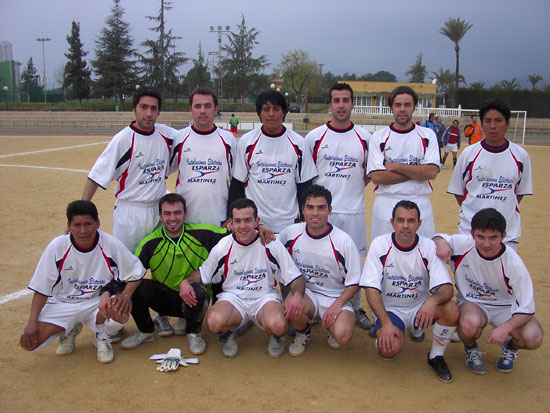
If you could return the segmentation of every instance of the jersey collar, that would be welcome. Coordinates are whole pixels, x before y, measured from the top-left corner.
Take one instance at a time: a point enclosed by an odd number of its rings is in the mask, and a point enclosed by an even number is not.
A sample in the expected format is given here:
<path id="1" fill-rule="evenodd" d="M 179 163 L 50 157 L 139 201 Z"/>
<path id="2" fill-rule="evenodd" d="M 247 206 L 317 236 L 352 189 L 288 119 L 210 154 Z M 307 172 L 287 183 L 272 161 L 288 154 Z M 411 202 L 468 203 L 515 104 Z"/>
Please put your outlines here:
<path id="1" fill-rule="evenodd" d="M 503 152 L 508 149 L 509 145 L 509 142 L 506 138 L 504 143 L 505 144 L 503 144 L 499 146 L 492 146 L 487 144 L 485 139 L 483 139 L 480 143 L 483 148 L 489 152 L 494 153 L 499 153 Z"/>
<path id="2" fill-rule="evenodd" d="M 142 135 L 148 136 L 152 135 L 155 131 L 155 127 L 153 125 L 153 128 L 149 131 L 144 131 L 138 128 L 136 124 L 136 121 L 132 121 L 130 125 L 129 125 L 131 129 L 138 133 Z"/>
<path id="3" fill-rule="evenodd" d="M 313 239 L 321 239 L 325 237 L 332 232 L 333 228 L 333 227 L 329 222 L 328 225 L 328 229 L 323 233 L 318 235 L 314 235 L 309 232 L 307 225 L 306 226 L 306 232 L 309 237 Z"/>
<path id="4" fill-rule="evenodd" d="M 485 257 L 481 255 L 481 253 L 477 249 L 476 247 L 476 251 L 481 259 L 488 261 L 492 261 L 498 258 L 503 255 L 506 250 L 506 245 L 503 243 L 501 243 L 501 248 L 497 254 L 495 256 L 491 257 Z"/>
<path id="5" fill-rule="evenodd" d="M 87 252 L 91 252 L 96 246 L 99 240 L 99 232 L 96 231 L 96 235 L 94 241 L 92 245 L 89 249 L 84 249 L 80 247 L 79 246 L 75 241 L 72 235 L 71 233 L 70 235 L 70 240 L 73 246 L 80 252 L 87 253 Z"/>
<path id="6" fill-rule="evenodd" d="M 415 236 L 415 240 L 413 244 L 409 247 L 404 247 L 399 245 L 395 237 L 395 232 L 393 232 L 391 236 L 392 236 L 392 242 L 396 247 L 396 248 L 400 250 L 400 251 L 407 252 L 414 250 L 418 244 L 419 240 L 419 237 L 417 233 Z"/>
<path id="7" fill-rule="evenodd" d="M 332 126 L 331 121 L 328 121 L 327 124 L 326 124 L 329 129 L 337 133 L 344 133 L 349 131 L 353 129 L 354 127 L 353 121 L 352 123 L 351 120 L 349 126 L 343 129 L 335 128 L 336 127 Z"/>
<path id="8" fill-rule="evenodd" d="M 406 134 L 409 133 L 415 129 L 416 125 L 414 122 L 411 127 L 409 129 L 405 130 L 398 130 L 393 127 L 394 123 L 392 122 L 389 126 L 392 131 L 396 133 L 402 134 Z"/>
<path id="9" fill-rule="evenodd" d="M 262 124 L 261 131 L 263 132 L 261 133 L 268 137 L 276 138 L 277 137 L 283 136 L 286 131 L 286 128 L 283 124 L 282 127 L 282 131 L 277 134 L 271 134 L 265 131 L 265 130 Z"/>
<path id="10" fill-rule="evenodd" d="M 206 131 L 201 131 L 196 128 L 194 124 L 191 127 L 192 130 L 196 133 L 200 135 L 208 135 L 213 133 L 217 128 L 217 127 L 215 124 L 210 130 Z"/>
<path id="11" fill-rule="evenodd" d="M 248 243 L 246 243 L 246 244 L 239 241 L 236 236 L 235 233 L 232 233 L 232 236 L 235 241 L 236 242 L 240 245 L 244 246 L 248 246 L 251 245 L 259 239 L 259 234 L 257 231 L 256 234 L 254 238 Z"/>

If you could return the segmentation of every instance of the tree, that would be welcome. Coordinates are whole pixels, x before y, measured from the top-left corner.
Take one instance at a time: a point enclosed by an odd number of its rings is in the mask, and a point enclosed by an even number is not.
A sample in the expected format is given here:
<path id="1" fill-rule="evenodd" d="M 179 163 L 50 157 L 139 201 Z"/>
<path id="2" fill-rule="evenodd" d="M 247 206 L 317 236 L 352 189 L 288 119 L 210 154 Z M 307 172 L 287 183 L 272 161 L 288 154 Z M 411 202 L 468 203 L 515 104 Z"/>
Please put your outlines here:
<path id="1" fill-rule="evenodd" d="M 176 91 L 179 80 L 179 67 L 187 61 L 182 52 L 175 52 L 175 41 L 182 38 L 172 35 L 172 29 L 166 31 L 165 23 L 165 12 L 172 9 L 172 2 L 165 0 L 160 0 L 160 7 L 158 16 L 145 16 L 150 20 L 159 24 L 149 30 L 158 33 L 158 38 L 155 40 L 146 40 L 140 44 L 147 48 L 145 54 L 139 55 L 143 76 L 141 81 L 145 84 L 157 88 L 162 97 L 170 90 Z M 170 52 L 170 47 L 174 47 L 174 51 Z"/>
<path id="2" fill-rule="evenodd" d="M 124 10 L 120 5 L 120 0 L 113 0 L 112 14 L 106 19 L 106 27 L 103 28 L 99 37 L 96 41 L 96 47 L 95 51 L 96 57 L 92 62 L 95 74 L 97 75 L 96 86 L 97 91 L 105 96 L 109 97 L 113 96 L 116 97 L 124 109 L 124 95 L 133 93 L 137 80 L 137 74 L 135 62 L 132 58 L 136 52 L 133 46 L 133 40 L 129 33 L 129 24 L 123 21 Z"/>
<path id="3" fill-rule="evenodd" d="M 257 39 L 259 32 L 253 27 L 249 29 L 247 28 L 244 15 L 242 15 L 241 23 L 238 27 L 238 33 L 230 32 L 228 35 L 229 44 L 222 46 L 221 50 L 227 56 L 221 60 L 220 65 L 226 87 L 226 90 L 230 90 L 234 96 L 241 99 L 243 112 L 245 108 L 245 99 L 248 95 L 249 91 L 249 82 L 251 76 L 259 74 L 263 68 L 267 66 L 267 59 L 264 54 L 256 58 L 252 57 L 254 47 L 259 43 Z M 220 100 L 223 97 L 219 96 Z"/>
<path id="4" fill-rule="evenodd" d="M 534 91 L 536 88 L 536 84 L 541 81 L 544 80 L 542 76 L 538 74 L 530 74 L 528 77 L 529 82 L 532 84 L 532 90 Z"/>
<path id="5" fill-rule="evenodd" d="M 87 63 L 84 57 L 88 54 L 83 49 L 83 45 L 80 39 L 80 24 L 73 21 L 71 29 L 71 35 L 66 37 L 69 44 L 69 52 L 64 55 L 68 60 L 65 66 L 64 71 L 62 88 L 65 89 L 71 86 L 71 97 L 80 101 L 80 110 L 82 110 L 82 99 L 89 97 L 91 86 L 91 71 L 87 67 Z"/>
<path id="6" fill-rule="evenodd" d="M 415 64 L 411 66 L 411 67 L 406 73 L 409 77 L 409 81 L 413 83 L 423 83 L 426 76 L 427 72 L 426 66 L 422 64 L 423 53 L 419 53 L 416 60 Z"/>
<path id="7" fill-rule="evenodd" d="M 359 80 L 369 81 L 386 82 L 397 82 L 396 76 L 388 71 L 382 70 L 372 74 L 373 73 L 368 73 L 365 75 L 360 77 Z"/>
<path id="8" fill-rule="evenodd" d="M 485 87 L 485 83 L 483 82 L 472 82 L 474 83 L 470 83 L 470 89 L 480 91 L 478 90 L 483 90 Z"/>
<path id="9" fill-rule="evenodd" d="M 282 56 L 282 60 L 278 65 L 283 77 L 283 85 L 285 89 L 292 90 L 299 100 L 301 112 L 304 112 L 304 102 L 299 98 L 303 95 L 307 95 L 308 90 L 312 89 L 314 80 L 317 76 L 318 66 L 315 60 L 311 59 L 308 52 L 299 49 L 295 49 Z"/>
<path id="10" fill-rule="evenodd" d="M 194 65 L 188 72 L 184 79 L 183 86 L 184 90 L 189 92 L 189 95 L 196 87 L 210 86 L 211 81 L 211 77 L 208 68 L 208 64 L 205 60 L 205 57 L 202 51 L 202 47 L 199 41 L 197 58 L 192 60 Z"/>
<path id="11" fill-rule="evenodd" d="M 503 80 L 498 83 L 495 87 L 506 90 L 511 90 L 509 91 L 517 90 L 520 88 L 520 84 L 517 82 L 516 78 L 512 78 L 511 80 Z"/>
<path id="12" fill-rule="evenodd" d="M 448 69 L 444 70 L 441 66 L 438 72 L 432 72 L 432 79 L 437 79 L 437 91 L 444 93 L 448 96 L 454 95 L 454 74 Z M 465 79 L 463 75 L 459 75 L 459 83 L 466 84 Z"/>
<path id="13" fill-rule="evenodd" d="M 458 90 L 460 80 L 459 75 L 459 52 L 460 50 L 459 43 L 465 35 L 473 26 L 473 24 L 468 24 L 465 20 L 461 20 L 459 16 L 457 19 L 449 18 L 439 30 L 439 32 L 447 37 L 454 43 L 455 47 L 456 62 L 455 63 L 455 78 L 454 91 Z"/>
<path id="14" fill-rule="evenodd" d="M 29 94 L 29 98 L 31 99 L 43 93 L 43 89 L 39 82 L 39 76 L 37 72 L 36 68 L 33 63 L 32 56 L 28 61 L 26 65 L 21 74 L 21 91 Z"/>

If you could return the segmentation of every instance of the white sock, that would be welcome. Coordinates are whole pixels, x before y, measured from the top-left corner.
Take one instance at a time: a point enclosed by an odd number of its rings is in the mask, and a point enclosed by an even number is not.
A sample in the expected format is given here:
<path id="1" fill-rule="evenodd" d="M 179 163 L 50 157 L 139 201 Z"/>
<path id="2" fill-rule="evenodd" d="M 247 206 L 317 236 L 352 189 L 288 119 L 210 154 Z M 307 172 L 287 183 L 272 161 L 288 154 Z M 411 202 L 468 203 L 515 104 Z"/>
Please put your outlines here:
<path id="1" fill-rule="evenodd" d="M 96 337 L 101 340 L 108 339 L 111 335 L 116 333 L 128 323 L 120 323 L 112 319 L 107 319 L 104 324 L 96 324 L 97 330 Z"/>
<path id="2" fill-rule="evenodd" d="M 433 336 L 432 347 L 429 356 L 430 360 L 438 356 L 443 356 L 446 349 L 453 335 L 457 328 L 457 326 L 453 326 L 451 327 L 447 326 L 443 326 L 435 322 L 433 330 Z"/>

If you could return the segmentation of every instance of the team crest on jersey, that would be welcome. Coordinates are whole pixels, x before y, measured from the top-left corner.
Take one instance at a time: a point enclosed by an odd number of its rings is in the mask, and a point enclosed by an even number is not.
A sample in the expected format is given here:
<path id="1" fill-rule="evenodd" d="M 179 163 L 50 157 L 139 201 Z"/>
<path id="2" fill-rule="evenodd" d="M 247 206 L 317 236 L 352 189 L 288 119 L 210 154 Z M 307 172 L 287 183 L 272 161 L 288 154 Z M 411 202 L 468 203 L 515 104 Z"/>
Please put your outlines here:
<path id="1" fill-rule="evenodd" d="M 73 289 L 77 291 L 76 292 L 67 296 L 67 298 L 76 299 L 86 299 L 90 296 L 96 293 L 100 290 L 103 285 L 107 284 L 108 281 L 103 279 L 97 281 L 94 277 L 90 277 L 90 278 L 86 280 L 69 278 L 67 283 L 72 284 Z"/>
<path id="2" fill-rule="evenodd" d="M 507 196 L 499 194 L 500 192 L 513 190 L 514 183 L 513 179 L 508 178 L 503 176 L 495 177 L 489 176 L 483 177 L 478 174 L 476 177 L 477 182 L 481 183 L 482 193 L 476 195 L 476 199 L 486 199 L 499 200 L 503 202 L 507 200 Z"/>
<path id="3" fill-rule="evenodd" d="M 138 165 L 139 169 L 141 169 L 144 176 L 139 182 L 140 185 L 154 183 L 160 183 L 164 178 L 164 173 L 166 160 L 158 159 L 156 161 Z"/>
<path id="4" fill-rule="evenodd" d="M 187 179 L 187 183 L 207 183 L 216 184 L 216 178 L 209 175 L 219 173 L 222 163 L 216 160 L 211 159 L 205 160 L 195 160 L 197 159 L 189 160 L 188 158 L 187 163 L 190 166 L 195 175 Z"/>
<path id="5" fill-rule="evenodd" d="M 495 299 L 494 297 L 498 291 L 498 290 L 491 287 L 486 283 L 482 284 L 475 280 L 468 277 L 468 275 L 465 275 L 465 279 L 468 283 L 470 289 L 475 292 L 469 292 L 465 294 L 466 298 L 470 298 L 479 300 L 490 301 L 494 301 Z"/>
<path id="6" fill-rule="evenodd" d="M 267 268 L 255 268 L 252 270 L 247 270 L 241 271 L 237 270 L 233 273 L 240 278 L 238 279 L 244 284 L 236 287 L 238 290 L 247 291 L 260 291 L 263 287 L 260 285 L 254 285 L 264 280 L 267 276 Z"/>
<path id="7" fill-rule="evenodd" d="M 189 152 L 191 152 L 191 148 L 189 147 L 187 148 L 183 151 L 184 153 Z"/>
<path id="8" fill-rule="evenodd" d="M 277 185 L 286 186 L 287 182 L 285 178 L 280 179 L 280 177 L 283 177 L 292 173 L 292 165 L 282 161 L 276 162 L 258 162 L 258 167 L 260 167 L 263 177 L 258 179 L 258 183 L 265 184 L 273 184 Z"/>
<path id="9" fill-rule="evenodd" d="M 235 259 L 231 262 L 230 261 L 230 265 L 233 265 L 238 263 L 238 261 L 239 260 Z"/>
<path id="10" fill-rule="evenodd" d="M 330 148 L 328 144 L 326 144 L 322 146 L 321 149 L 329 149 Z"/>
<path id="11" fill-rule="evenodd" d="M 392 280 L 391 284 L 398 291 L 390 291 L 385 294 L 389 297 L 398 298 L 413 299 L 418 298 L 419 294 L 415 291 L 423 285 L 424 277 L 422 276 L 416 276 L 410 275 L 406 276 L 396 275 L 387 275 L 388 280 Z"/>
<path id="12" fill-rule="evenodd" d="M 258 151 L 253 154 L 259 155 L 263 154 L 263 152 L 260 148 Z"/>
<path id="13" fill-rule="evenodd" d="M 135 158 L 143 157 L 145 155 L 140 151 L 139 153 L 135 155 Z"/>

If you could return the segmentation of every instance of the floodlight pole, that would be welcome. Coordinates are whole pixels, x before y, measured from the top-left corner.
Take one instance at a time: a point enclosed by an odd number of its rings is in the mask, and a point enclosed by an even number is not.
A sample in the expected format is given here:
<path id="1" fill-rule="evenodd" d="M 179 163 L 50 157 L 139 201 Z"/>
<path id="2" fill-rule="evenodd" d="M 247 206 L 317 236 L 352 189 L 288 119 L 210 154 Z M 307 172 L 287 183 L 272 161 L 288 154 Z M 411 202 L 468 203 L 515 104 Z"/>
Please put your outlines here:
<path id="1" fill-rule="evenodd" d="M 45 50 L 44 43 L 51 40 L 51 38 L 36 38 L 36 41 L 42 42 L 43 56 L 43 76 L 42 81 L 44 93 L 44 103 L 47 103 L 46 86 L 46 76 L 45 55 Z"/>
<path id="2" fill-rule="evenodd" d="M 219 103 L 218 105 L 218 109 L 221 113 L 222 108 L 222 104 L 221 104 L 223 96 L 221 69 L 222 43 L 222 37 L 224 33 L 231 33 L 230 26 L 225 26 L 225 30 L 222 26 L 217 26 L 217 30 L 214 26 L 210 26 L 210 33 L 218 33 L 218 99 Z"/>

